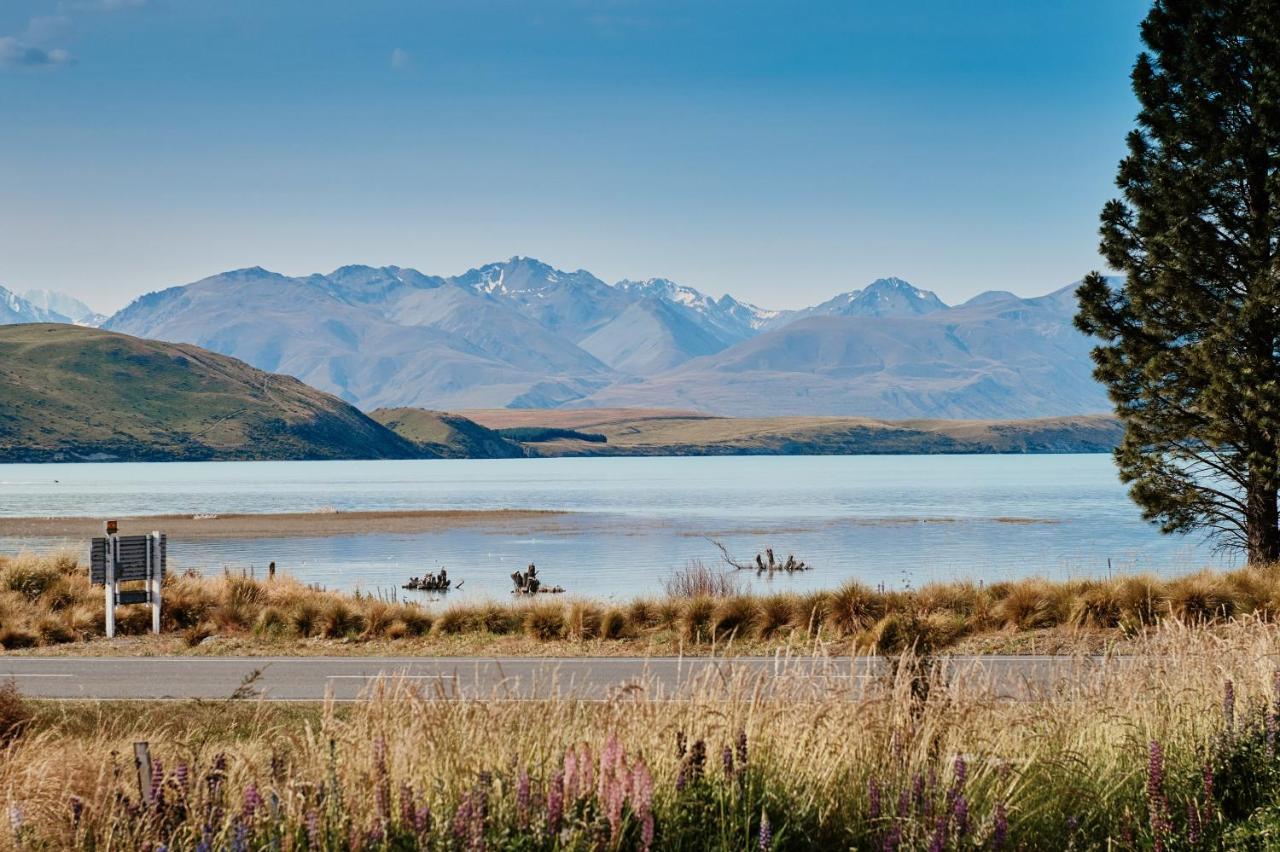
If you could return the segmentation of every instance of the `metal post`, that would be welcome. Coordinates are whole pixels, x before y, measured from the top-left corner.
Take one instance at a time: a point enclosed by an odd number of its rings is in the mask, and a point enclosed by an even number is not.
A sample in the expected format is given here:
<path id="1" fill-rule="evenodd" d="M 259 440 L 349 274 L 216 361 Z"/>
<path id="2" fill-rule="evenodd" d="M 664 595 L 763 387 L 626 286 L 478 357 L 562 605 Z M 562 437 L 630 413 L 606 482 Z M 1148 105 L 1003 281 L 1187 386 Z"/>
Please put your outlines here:
<path id="1" fill-rule="evenodd" d="M 114 638 L 115 630 L 115 617 L 114 613 L 116 598 L 116 588 L 115 571 L 118 552 L 116 526 L 115 521 L 108 521 L 105 526 L 106 534 L 104 566 L 105 632 L 108 639 Z"/>
<path id="2" fill-rule="evenodd" d="M 161 593 L 163 564 L 161 550 L 161 535 L 159 531 L 153 531 L 149 537 L 148 546 L 148 583 L 151 600 L 153 632 L 158 635 L 161 631 Z"/>

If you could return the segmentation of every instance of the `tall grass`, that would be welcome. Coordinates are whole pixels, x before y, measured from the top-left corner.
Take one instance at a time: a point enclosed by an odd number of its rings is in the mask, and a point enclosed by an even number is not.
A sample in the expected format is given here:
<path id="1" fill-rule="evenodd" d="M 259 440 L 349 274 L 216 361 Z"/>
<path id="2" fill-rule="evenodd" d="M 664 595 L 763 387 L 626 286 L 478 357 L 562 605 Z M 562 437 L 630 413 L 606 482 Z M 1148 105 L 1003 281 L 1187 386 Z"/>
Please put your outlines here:
<path id="1" fill-rule="evenodd" d="M 196 644 L 212 636 L 255 637 L 268 642 L 308 640 L 414 640 L 429 637 L 505 637 L 510 641 L 586 643 L 639 642 L 647 649 L 710 648 L 729 642 L 770 650 L 798 640 L 842 643 L 858 651 L 943 650 L 969 637 L 1051 629 L 1110 631 L 1115 637 L 1131 637 L 1167 621 L 1201 626 L 1252 616 L 1270 621 L 1280 614 L 1280 568 L 1256 567 L 1225 573 L 1203 572 L 1166 580 L 1151 575 L 1057 582 L 1036 578 L 985 585 L 966 582 L 932 584 L 910 591 L 877 591 L 853 580 L 829 591 L 745 595 L 732 577 L 695 562 L 668 579 L 667 595 L 614 605 L 580 598 L 463 602 L 436 609 L 363 595 L 348 595 L 309 587 L 285 576 L 270 580 L 223 574 L 204 577 L 184 573 L 166 578 L 162 627 Z M 0 557 L 0 649 L 23 649 L 91 639 L 103 634 L 102 592 L 88 584 L 87 572 L 70 553 Z M 116 622 L 123 633 L 146 633 L 151 617 L 143 606 L 119 609 Z"/>
<path id="2" fill-rule="evenodd" d="M 1275 659 L 1280 643 L 1278 627 L 1252 618 L 1213 632 L 1169 622 L 1139 641 L 1134 661 L 1087 668 L 1071 681 L 1010 700 L 981 680 L 951 679 L 906 662 L 878 682 L 816 676 L 798 661 L 783 661 L 772 687 L 750 675 L 716 673 L 678 696 L 644 685 L 605 702 L 476 700 L 395 680 L 377 682 L 360 702 L 313 709 L 244 702 L 149 705 L 39 705 L 0 763 L 0 798 L 11 816 L 0 837 L 25 848 L 232 849 L 653 849 L 696 850 L 799 849 L 1129 849 L 1266 848 L 1280 826 Z M 151 781 L 139 790 L 130 745 L 149 740 L 154 763 Z"/>

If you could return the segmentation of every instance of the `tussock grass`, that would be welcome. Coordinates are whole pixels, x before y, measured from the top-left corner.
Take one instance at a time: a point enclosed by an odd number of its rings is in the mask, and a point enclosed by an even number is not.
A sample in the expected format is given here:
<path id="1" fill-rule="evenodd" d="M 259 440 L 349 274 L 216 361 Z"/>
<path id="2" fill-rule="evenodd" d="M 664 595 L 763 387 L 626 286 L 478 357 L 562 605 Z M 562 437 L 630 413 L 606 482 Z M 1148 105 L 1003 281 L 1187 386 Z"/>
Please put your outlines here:
<path id="1" fill-rule="evenodd" d="M 610 604 L 579 598 L 462 602 L 433 611 L 413 603 L 319 590 L 287 577 L 256 579 L 235 575 L 176 575 L 166 579 L 162 627 L 197 644 L 210 636 L 253 637 L 278 644 L 311 639 L 356 643 L 442 637 L 525 637 L 532 641 L 579 643 L 592 646 L 623 640 L 640 643 L 640 652 L 732 644 L 770 650 L 813 641 L 846 643 L 861 650 L 943 649 L 970 638 L 1009 636 L 1055 628 L 1067 631 L 1114 632 L 1117 638 L 1132 637 L 1168 621 L 1205 626 L 1250 616 L 1272 621 L 1280 612 L 1280 566 L 1258 566 L 1230 572 L 1202 572 L 1165 580 L 1149 575 L 1057 582 L 1036 578 L 983 585 L 971 582 L 933 583 L 916 590 L 879 591 L 852 580 L 830 591 L 752 595 L 728 592 L 737 587 L 691 580 L 681 585 L 681 594 Z M 0 558 L 0 649 L 22 649 L 89 640 L 104 633 L 100 590 L 89 586 L 86 570 L 68 552 Z M 128 606 L 117 611 L 118 629 L 125 634 L 145 634 L 151 626 L 147 609 Z M 705 578 L 710 569 L 694 567 L 692 576 Z"/>

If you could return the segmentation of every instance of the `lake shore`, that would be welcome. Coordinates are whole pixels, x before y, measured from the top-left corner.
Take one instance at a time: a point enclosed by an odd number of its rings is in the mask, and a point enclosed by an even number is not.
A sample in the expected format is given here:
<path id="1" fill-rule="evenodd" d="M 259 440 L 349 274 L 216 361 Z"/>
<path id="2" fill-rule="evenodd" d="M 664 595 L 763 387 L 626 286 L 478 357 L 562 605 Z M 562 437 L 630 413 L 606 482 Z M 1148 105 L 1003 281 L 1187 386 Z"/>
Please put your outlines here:
<path id="1" fill-rule="evenodd" d="M 189 539 L 206 538 L 276 538 L 385 533 L 402 534 L 443 531 L 467 526 L 518 525 L 545 528 L 554 526 L 557 518 L 564 518 L 571 513 L 561 511 L 500 509 L 496 510 L 433 510 L 351 511 L 253 514 L 247 513 L 199 515 L 180 514 L 115 517 L 123 534 L 141 533 L 158 529 L 171 536 Z M 104 518 L 86 517 L 0 517 L 0 537 L 60 537 L 77 538 L 101 535 Z"/>

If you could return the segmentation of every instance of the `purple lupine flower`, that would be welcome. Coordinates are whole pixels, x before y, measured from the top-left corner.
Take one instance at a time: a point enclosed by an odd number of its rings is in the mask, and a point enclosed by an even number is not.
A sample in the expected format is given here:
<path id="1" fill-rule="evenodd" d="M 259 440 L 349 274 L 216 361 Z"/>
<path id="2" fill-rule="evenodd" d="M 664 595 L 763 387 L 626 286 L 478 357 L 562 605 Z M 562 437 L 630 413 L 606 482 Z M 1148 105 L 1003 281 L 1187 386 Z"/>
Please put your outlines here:
<path id="1" fill-rule="evenodd" d="M 643 761 L 639 761 L 632 771 L 631 784 L 632 805 L 633 811 L 641 824 L 641 852 L 648 852 L 654 837 L 654 819 L 652 811 L 653 782 L 649 771 Z"/>
<path id="2" fill-rule="evenodd" d="M 952 819 L 955 825 L 957 836 L 964 837 L 968 831 L 969 823 L 969 816 L 967 800 L 964 794 L 960 793 L 955 797 L 952 809 Z"/>
<path id="3" fill-rule="evenodd" d="M 185 796 L 189 788 L 190 778 L 190 768 L 186 761 L 182 761 L 177 764 L 174 777 L 177 787 Z"/>
<path id="4" fill-rule="evenodd" d="M 452 836 L 459 846 L 464 846 L 470 843 L 471 827 L 473 816 L 473 809 L 470 793 L 465 793 L 460 800 L 451 825 Z"/>
<path id="5" fill-rule="evenodd" d="M 415 810 L 416 798 L 412 787 L 409 783 L 401 781 L 399 799 L 400 810 L 399 817 L 399 822 L 402 827 L 407 828 L 412 825 L 414 810 Z"/>
<path id="6" fill-rule="evenodd" d="M 873 777 L 868 779 L 868 811 L 869 819 L 873 821 L 878 820 L 881 816 L 882 809 L 881 794 L 881 789 L 877 779 Z"/>
<path id="7" fill-rule="evenodd" d="M 735 747 L 737 760 L 740 770 L 746 768 L 748 764 L 748 737 L 745 728 L 740 730 L 737 736 Z"/>
<path id="8" fill-rule="evenodd" d="M 72 819 L 72 823 L 74 827 L 78 827 L 82 818 L 84 810 L 84 802 L 79 796 L 73 795 L 70 798 L 69 803 Z"/>
<path id="9" fill-rule="evenodd" d="M 243 794 L 242 815 L 243 821 L 247 823 L 252 821 L 256 812 L 263 806 L 263 800 L 255 783 L 251 781 L 246 787 Z"/>
<path id="10" fill-rule="evenodd" d="M 911 797 L 912 791 L 910 787 L 904 786 L 900 791 L 898 800 L 897 815 L 904 818 L 908 813 L 911 806 Z"/>
<path id="11" fill-rule="evenodd" d="M 1227 679 L 1224 684 L 1223 703 L 1223 717 L 1226 730 L 1229 734 L 1234 731 L 1235 723 L 1235 691 L 1233 681 Z"/>
<path id="12" fill-rule="evenodd" d="M 572 748 L 566 751 L 563 763 L 563 796 L 571 804 L 577 801 L 578 795 L 578 775 L 577 754 Z"/>
<path id="13" fill-rule="evenodd" d="M 925 793 L 926 787 L 925 775 L 917 773 L 913 780 L 910 796 L 912 807 L 918 809 L 923 813 L 925 811 L 926 797 Z"/>
<path id="14" fill-rule="evenodd" d="M 322 841 L 320 829 L 320 815 L 317 809 L 311 807 L 306 814 L 305 821 L 305 827 L 307 835 L 309 848 L 316 849 L 322 848 Z"/>
<path id="15" fill-rule="evenodd" d="M 732 749 L 726 744 L 722 750 L 722 767 L 726 778 L 734 776 L 734 758 Z"/>
<path id="16" fill-rule="evenodd" d="M 1168 804 L 1164 791 L 1164 759 L 1162 747 L 1153 739 L 1149 745 L 1149 761 L 1148 766 L 1147 793 L 1150 827 L 1152 832 L 1154 852 L 1162 852 L 1165 848 L 1164 840 L 1169 828 Z"/>
<path id="17" fill-rule="evenodd" d="M 992 849 L 996 852 L 1003 850 L 1008 838 L 1008 823 L 1006 807 L 1003 801 L 998 801 L 995 806 L 994 825 L 992 835 Z"/>
<path id="18" fill-rule="evenodd" d="M 491 782 L 491 776 L 486 772 L 480 774 L 480 779 L 473 791 L 475 802 L 471 829 L 470 852 L 485 852 L 485 832 L 487 823 L 489 791 L 488 787 Z"/>
<path id="19" fill-rule="evenodd" d="M 942 852 L 945 848 L 947 840 L 947 816 L 939 816 L 936 821 L 934 833 L 929 848 L 930 852 Z"/>
<path id="20" fill-rule="evenodd" d="M 707 751 L 705 740 L 699 739 L 694 742 L 691 748 L 689 756 L 689 763 L 691 771 L 692 780 L 698 781 L 703 777 L 705 768 Z"/>
<path id="21" fill-rule="evenodd" d="M 957 788 L 963 787 L 967 778 L 967 764 L 963 755 L 957 755 L 954 762 L 954 780 L 953 784 Z"/>
<path id="22" fill-rule="evenodd" d="M 683 792 L 687 785 L 686 763 L 682 762 L 679 767 L 675 781 L 675 789 L 677 793 Z"/>
<path id="23" fill-rule="evenodd" d="M 1189 843 L 1194 846 L 1199 844 L 1202 830 L 1200 809 L 1195 801 L 1188 801 L 1187 806 L 1187 829 L 1186 836 Z"/>
<path id="24" fill-rule="evenodd" d="M 420 840 L 424 838 L 431 831 L 432 823 L 432 817 L 429 804 L 424 803 L 416 808 L 413 815 L 412 825 L 415 833 Z"/>
<path id="25" fill-rule="evenodd" d="M 881 847 L 883 852 L 897 852 L 901 843 L 901 828 L 895 821 L 885 835 Z"/>
<path id="26" fill-rule="evenodd" d="M 766 852 L 772 847 L 773 837 L 772 827 L 766 810 L 762 810 L 761 820 L 759 828 L 757 848 L 762 852 Z"/>
<path id="27" fill-rule="evenodd" d="M 247 852 L 248 848 L 248 828 L 243 822 L 238 819 L 235 822 L 231 848 L 235 852 Z"/>
<path id="28" fill-rule="evenodd" d="M 148 793 L 148 802 L 157 806 L 161 803 L 158 800 L 161 794 L 164 778 L 164 771 L 162 762 L 158 757 L 152 761 L 151 770 L 150 787 Z"/>
<path id="29" fill-rule="evenodd" d="M 1265 719 L 1265 753 L 1268 758 L 1274 758 L 1276 754 L 1277 732 L 1280 731 L 1280 716 L 1276 709 L 1271 709 L 1266 712 Z"/>
<path id="30" fill-rule="evenodd" d="M 566 780 L 564 771 L 560 770 L 553 775 L 547 795 L 547 822 L 549 831 L 553 836 L 558 834 L 563 815 Z"/>
<path id="31" fill-rule="evenodd" d="M 517 822 L 520 829 L 528 826 L 531 794 L 531 782 L 527 769 L 522 767 L 519 771 L 517 779 L 516 800 Z"/>

